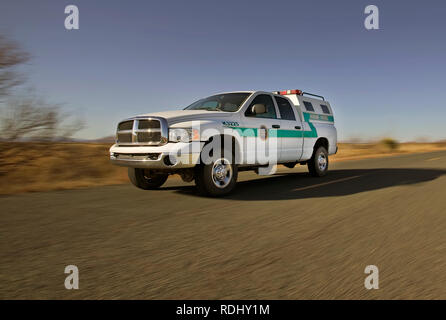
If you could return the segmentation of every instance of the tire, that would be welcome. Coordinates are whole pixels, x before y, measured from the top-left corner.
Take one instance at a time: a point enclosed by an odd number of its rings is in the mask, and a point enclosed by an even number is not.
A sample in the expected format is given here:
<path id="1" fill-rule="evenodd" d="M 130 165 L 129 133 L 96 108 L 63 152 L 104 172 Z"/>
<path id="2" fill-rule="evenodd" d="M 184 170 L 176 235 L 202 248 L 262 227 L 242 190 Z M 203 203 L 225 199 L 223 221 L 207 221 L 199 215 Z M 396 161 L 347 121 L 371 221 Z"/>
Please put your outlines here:
<path id="1" fill-rule="evenodd" d="M 234 156 L 232 152 L 233 151 L 223 150 L 220 157 L 213 159 L 211 164 L 200 164 L 195 167 L 195 181 L 199 194 L 214 197 L 218 197 L 226 195 L 233 191 L 236 185 L 238 174 L 238 166 L 234 162 Z M 232 157 L 232 159 L 225 158 L 229 153 Z"/>
<path id="2" fill-rule="evenodd" d="M 148 190 L 152 190 L 157 189 L 163 185 L 166 181 L 168 177 L 168 174 L 151 174 L 148 170 L 137 168 L 128 168 L 128 176 L 132 184 L 137 187 L 141 189 Z"/>
<path id="3" fill-rule="evenodd" d="M 326 175 L 328 170 L 329 162 L 328 153 L 325 147 L 321 146 L 317 148 L 313 154 L 312 158 L 308 161 L 308 168 L 311 175 L 315 177 L 322 177 Z"/>

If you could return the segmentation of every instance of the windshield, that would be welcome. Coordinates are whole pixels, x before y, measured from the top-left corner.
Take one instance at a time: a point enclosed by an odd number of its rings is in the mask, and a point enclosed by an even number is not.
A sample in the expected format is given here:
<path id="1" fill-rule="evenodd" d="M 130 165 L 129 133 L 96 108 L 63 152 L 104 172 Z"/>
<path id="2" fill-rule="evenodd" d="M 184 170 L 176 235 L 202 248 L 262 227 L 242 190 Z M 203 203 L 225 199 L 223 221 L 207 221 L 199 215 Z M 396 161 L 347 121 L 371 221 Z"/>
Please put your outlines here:
<path id="1" fill-rule="evenodd" d="M 228 93 L 226 94 L 221 94 L 208 97 L 200 100 L 192 104 L 185 108 L 185 110 L 200 110 L 217 111 L 234 112 L 238 111 L 241 106 L 252 93 Z"/>

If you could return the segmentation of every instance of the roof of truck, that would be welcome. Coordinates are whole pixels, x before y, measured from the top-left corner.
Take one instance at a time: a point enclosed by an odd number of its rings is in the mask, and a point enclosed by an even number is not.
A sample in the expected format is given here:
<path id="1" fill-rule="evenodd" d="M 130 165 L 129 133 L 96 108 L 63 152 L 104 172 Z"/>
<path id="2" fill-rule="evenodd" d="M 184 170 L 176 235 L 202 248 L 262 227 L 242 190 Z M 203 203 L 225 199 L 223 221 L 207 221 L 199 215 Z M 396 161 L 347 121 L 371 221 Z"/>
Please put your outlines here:
<path id="1" fill-rule="evenodd" d="M 297 97 L 293 99 L 290 100 L 295 100 L 297 98 L 301 100 L 304 100 L 313 102 L 318 103 L 322 102 L 326 104 L 330 104 L 329 103 L 324 97 L 320 95 L 307 92 L 301 90 L 293 89 L 295 90 L 290 90 L 272 91 L 272 92 L 260 90 L 248 90 L 236 91 L 222 92 L 214 94 L 215 95 L 235 93 L 247 93 L 251 94 L 256 93 L 261 93 L 272 94 L 286 97 L 291 98 L 290 96 Z M 297 101 L 292 101 L 295 102 Z"/>

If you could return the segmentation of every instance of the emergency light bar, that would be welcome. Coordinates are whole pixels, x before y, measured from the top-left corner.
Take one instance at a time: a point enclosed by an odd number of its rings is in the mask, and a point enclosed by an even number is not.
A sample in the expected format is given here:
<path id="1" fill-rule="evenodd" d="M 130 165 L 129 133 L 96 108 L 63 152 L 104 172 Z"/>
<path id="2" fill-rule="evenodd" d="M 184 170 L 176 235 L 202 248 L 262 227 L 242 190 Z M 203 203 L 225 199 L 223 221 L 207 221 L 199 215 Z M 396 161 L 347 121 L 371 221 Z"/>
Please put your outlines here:
<path id="1" fill-rule="evenodd" d="M 293 94 L 301 95 L 304 93 L 300 90 L 294 89 L 296 90 L 291 90 L 275 91 L 272 93 L 282 95 Z"/>
<path id="2" fill-rule="evenodd" d="M 324 101 L 325 101 L 324 97 L 319 95 L 314 94 L 306 92 L 304 92 L 301 90 L 296 89 L 294 90 L 290 90 L 274 91 L 271 93 L 282 95 L 289 95 L 294 94 L 304 96 L 302 95 L 307 95 L 316 97 L 321 99 Z"/>

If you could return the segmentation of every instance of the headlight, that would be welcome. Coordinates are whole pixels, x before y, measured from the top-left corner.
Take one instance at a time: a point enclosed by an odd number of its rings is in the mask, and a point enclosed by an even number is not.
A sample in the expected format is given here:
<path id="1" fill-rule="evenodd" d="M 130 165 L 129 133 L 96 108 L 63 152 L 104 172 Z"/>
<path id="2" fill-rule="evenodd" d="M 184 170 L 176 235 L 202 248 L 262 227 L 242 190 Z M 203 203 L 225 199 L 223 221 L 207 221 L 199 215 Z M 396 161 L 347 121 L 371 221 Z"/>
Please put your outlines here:
<path id="1" fill-rule="evenodd" d="M 193 141 L 199 141 L 200 139 L 199 131 L 196 129 L 188 128 L 184 129 L 182 128 L 174 129 L 170 128 L 169 131 L 169 141 L 172 142 L 183 142 L 187 143 Z"/>

